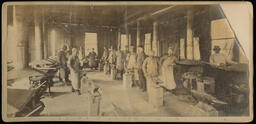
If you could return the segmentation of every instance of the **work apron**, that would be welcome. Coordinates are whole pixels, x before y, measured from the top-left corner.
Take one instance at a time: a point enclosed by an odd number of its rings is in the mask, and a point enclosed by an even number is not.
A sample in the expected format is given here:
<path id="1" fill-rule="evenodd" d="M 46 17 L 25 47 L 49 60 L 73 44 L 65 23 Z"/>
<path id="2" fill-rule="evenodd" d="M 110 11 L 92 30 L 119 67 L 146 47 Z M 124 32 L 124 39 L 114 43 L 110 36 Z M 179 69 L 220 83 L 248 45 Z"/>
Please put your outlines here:
<path id="1" fill-rule="evenodd" d="M 72 70 L 70 72 L 70 77 L 72 85 L 75 90 L 79 90 L 80 88 L 80 84 L 81 86 L 80 81 L 80 73 L 77 73 Z"/>
<path id="2" fill-rule="evenodd" d="M 162 74 L 161 77 L 164 83 L 164 85 L 167 89 L 171 90 L 176 88 L 176 83 L 174 77 L 174 72 L 173 74 L 174 68 L 173 60 L 171 58 L 167 58 L 163 63 L 162 69 L 160 70 L 162 70 Z"/>
<path id="3" fill-rule="evenodd" d="M 163 88 L 159 87 L 156 86 L 154 81 L 152 77 L 148 77 L 146 78 L 147 82 L 147 88 L 148 98 L 148 102 L 154 107 L 159 107 L 163 105 Z"/>

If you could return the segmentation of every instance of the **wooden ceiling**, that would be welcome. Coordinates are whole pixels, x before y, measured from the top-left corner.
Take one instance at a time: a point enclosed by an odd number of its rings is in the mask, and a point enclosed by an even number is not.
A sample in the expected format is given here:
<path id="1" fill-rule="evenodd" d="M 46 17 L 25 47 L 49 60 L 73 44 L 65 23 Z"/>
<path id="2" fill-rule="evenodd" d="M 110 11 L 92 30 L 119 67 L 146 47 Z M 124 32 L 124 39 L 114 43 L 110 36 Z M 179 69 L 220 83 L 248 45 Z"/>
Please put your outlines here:
<path id="1" fill-rule="evenodd" d="M 142 5 L 138 6 L 62 6 L 64 5 L 56 6 L 51 6 L 47 5 L 49 6 L 23 6 L 26 10 L 23 14 L 29 18 L 33 17 L 33 12 L 38 12 L 48 21 L 60 24 L 61 23 L 78 24 L 104 26 L 117 26 L 121 25 L 126 22 L 129 21 L 133 20 L 145 14 L 149 13 L 168 7 L 168 5 L 164 5 L 150 6 L 149 5 L 143 6 Z"/>
<path id="2" fill-rule="evenodd" d="M 206 5 L 198 6 L 186 6 L 180 5 L 176 6 L 172 5 L 139 5 L 134 5 L 126 6 L 128 5 L 102 6 L 84 6 L 50 5 L 46 5 L 42 6 L 16 6 L 22 8 L 19 14 L 24 16 L 27 20 L 31 20 L 31 23 L 33 23 L 35 13 L 37 15 L 41 15 L 44 19 L 47 24 L 66 25 L 70 26 L 71 25 L 81 25 L 89 27 L 106 27 L 117 28 L 121 26 L 125 26 L 125 23 L 133 22 L 142 17 L 147 17 L 141 21 L 141 25 L 145 27 L 152 27 L 152 23 L 153 17 L 151 17 L 151 14 L 156 12 L 161 11 L 167 8 L 169 10 L 161 13 L 165 14 L 158 14 L 161 16 L 156 16 L 158 20 L 162 20 L 161 23 L 166 24 L 171 23 L 175 21 L 177 25 L 183 25 L 184 21 L 184 18 L 186 18 L 186 10 L 193 7 L 196 13 L 202 13 L 206 10 L 210 8 L 214 8 L 213 6 Z M 221 14 L 216 13 L 217 9 L 213 10 L 210 17 L 216 17 Z M 136 29 L 136 23 L 129 24 L 130 29 L 132 27 Z"/>

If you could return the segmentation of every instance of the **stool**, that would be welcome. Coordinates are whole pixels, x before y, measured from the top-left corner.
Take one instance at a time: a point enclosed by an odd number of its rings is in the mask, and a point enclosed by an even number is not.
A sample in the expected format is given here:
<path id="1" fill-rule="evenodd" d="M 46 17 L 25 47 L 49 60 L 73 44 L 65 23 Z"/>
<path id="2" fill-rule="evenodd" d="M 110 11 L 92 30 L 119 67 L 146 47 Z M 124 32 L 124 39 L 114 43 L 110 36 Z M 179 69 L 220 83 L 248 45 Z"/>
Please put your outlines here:
<path id="1" fill-rule="evenodd" d="M 214 78 L 209 77 L 205 76 L 207 77 L 203 77 L 197 78 L 197 90 L 200 92 L 212 94 L 216 93 L 215 92 L 215 82 Z"/>
<path id="2" fill-rule="evenodd" d="M 197 85 L 196 80 L 198 77 L 197 75 L 192 72 L 188 72 L 184 73 L 182 77 L 183 79 L 183 83 L 184 87 L 190 90 L 196 90 L 197 89 Z"/>

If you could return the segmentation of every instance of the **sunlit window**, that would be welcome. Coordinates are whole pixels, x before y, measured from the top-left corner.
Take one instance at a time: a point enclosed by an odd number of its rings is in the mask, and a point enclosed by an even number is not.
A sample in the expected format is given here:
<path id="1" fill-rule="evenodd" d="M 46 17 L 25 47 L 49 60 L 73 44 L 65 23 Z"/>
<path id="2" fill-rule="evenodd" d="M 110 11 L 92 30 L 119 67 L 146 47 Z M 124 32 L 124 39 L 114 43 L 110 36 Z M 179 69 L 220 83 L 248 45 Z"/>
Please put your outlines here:
<path id="1" fill-rule="evenodd" d="M 55 50 L 56 36 L 56 32 L 57 31 L 53 30 L 51 32 L 51 43 L 50 41 L 51 49 L 51 53 L 53 54 L 50 54 L 54 56 L 55 54 Z"/>
<path id="2" fill-rule="evenodd" d="M 94 53 L 95 51 L 98 56 L 98 52 L 97 41 L 98 43 L 97 38 L 97 33 L 85 33 L 85 55 L 87 56 L 89 53 L 90 52 L 92 51 L 92 48 L 94 48 Z"/>

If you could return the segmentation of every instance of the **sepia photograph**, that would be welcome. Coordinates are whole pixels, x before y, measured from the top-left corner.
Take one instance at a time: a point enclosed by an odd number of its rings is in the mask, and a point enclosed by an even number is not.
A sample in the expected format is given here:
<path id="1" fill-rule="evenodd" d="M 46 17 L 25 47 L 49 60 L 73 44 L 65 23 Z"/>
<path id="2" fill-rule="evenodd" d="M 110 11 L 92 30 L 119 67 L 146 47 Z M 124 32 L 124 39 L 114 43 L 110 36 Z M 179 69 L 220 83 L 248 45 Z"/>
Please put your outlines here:
<path id="1" fill-rule="evenodd" d="M 168 2 L 164 1 L 152 2 L 127 2 L 123 1 L 115 2 L 73 2 L 69 1 L 63 2 L 5 2 L 2 7 L 2 117 L 5 122 L 66 121 L 133 122 L 250 122 L 253 118 L 253 16 L 252 2 Z"/>

